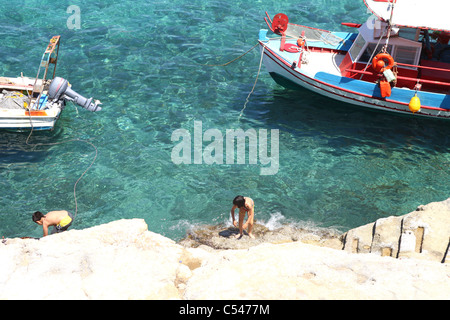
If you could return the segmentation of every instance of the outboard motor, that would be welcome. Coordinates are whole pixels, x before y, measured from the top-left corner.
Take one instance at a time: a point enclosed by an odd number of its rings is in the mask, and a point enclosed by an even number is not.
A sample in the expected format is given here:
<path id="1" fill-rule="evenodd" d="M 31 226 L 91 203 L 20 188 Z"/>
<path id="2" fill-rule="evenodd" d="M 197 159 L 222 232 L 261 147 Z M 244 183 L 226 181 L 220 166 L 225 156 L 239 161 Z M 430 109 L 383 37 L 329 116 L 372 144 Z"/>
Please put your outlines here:
<path id="1" fill-rule="evenodd" d="M 98 100 L 93 101 L 93 98 L 87 99 L 74 91 L 69 87 L 68 81 L 64 79 L 59 77 L 55 77 L 52 81 L 49 87 L 48 94 L 50 100 L 59 100 L 63 99 L 71 101 L 92 112 L 100 111 L 102 108 L 98 106 L 102 103 Z"/>

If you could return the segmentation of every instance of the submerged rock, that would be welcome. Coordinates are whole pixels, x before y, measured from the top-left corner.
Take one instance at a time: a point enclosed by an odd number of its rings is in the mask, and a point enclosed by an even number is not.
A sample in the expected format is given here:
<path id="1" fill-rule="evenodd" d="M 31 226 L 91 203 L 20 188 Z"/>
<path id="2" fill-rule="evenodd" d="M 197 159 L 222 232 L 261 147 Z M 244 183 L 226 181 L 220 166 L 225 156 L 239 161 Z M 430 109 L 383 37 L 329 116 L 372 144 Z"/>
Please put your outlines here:
<path id="1" fill-rule="evenodd" d="M 286 225 L 274 230 L 270 230 L 262 224 L 255 223 L 253 231 L 255 239 L 250 238 L 245 230 L 244 237 L 236 238 L 239 234 L 239 229 L 235 227 L 227 227 L 223 225 L 198 227 L 188 232 L 187 237 L 179 242 L 186 247 L 197 247 L 204 245 L 217 249 L 245 249 L 265 243 L 275 244 L 279 244 L 300 241 L 306 243 L 322 246 L 330 247 L 336 249 L 342 249 L 343 245 L 342 240 L 342 235 L 333 229 L 317 228 L 298 228 L 290 225 Z"/>

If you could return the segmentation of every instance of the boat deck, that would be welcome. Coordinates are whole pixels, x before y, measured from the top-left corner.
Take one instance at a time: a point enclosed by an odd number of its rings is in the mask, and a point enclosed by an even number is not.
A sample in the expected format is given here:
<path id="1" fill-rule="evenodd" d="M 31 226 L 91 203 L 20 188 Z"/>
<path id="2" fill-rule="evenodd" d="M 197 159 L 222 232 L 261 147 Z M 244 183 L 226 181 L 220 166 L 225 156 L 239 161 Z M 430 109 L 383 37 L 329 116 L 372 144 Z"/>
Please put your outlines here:
<path id="1" fill-rule="evenodd" d="M 314 46 L 308 46 L 302 57 L 308 61 L 300 66 L 302 72 L 312 77 L 314 77 L 316 73 L 325 70 L 332 74 L 341 76 L 341 72 L 339 66 L 344 58 L 346 51 L 339 50 L 335 49 L 338 47 L 342 48 L 342 44 L 339 46 L 332 46 L 328 44 L 314 41 Z M 280 56 L 281 59 L 285 61 L 288 65 L 292 65 L 294 62 L 297 64 L 300 56 L 300 52 L 294 52 L 280 51 L 280 38 L 276 39 L 271 39 L 266 45 L 270 50 Z M 286 44 L 296 44 L 296 39 L 286 40 Z"/>
<path id="2" fill-rule="evenodd" d="M 311 51 L 306 53 L 306 57 L 307 63 L 302 64 L 301 68 L 303 72 L 315 77 L 316 74 L 326 69 L 328 73 L 339 76 L 342 76 L 339 66 L 343 60 L 345 56 L 344 54 L 335 53 L 331 52 L 319 52 Z"/>

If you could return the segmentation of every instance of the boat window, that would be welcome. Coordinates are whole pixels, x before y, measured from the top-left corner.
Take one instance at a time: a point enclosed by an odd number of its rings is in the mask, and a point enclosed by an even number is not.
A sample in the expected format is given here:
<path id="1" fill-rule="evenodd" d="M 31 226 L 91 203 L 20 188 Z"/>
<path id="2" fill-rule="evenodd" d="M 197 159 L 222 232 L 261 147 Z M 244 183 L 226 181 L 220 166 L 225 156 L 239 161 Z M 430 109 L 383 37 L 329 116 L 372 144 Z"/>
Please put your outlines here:
<path id="1" fill-rule="evenodd" d="M 403 38 L 414 41 L 418 41 L 420 33 L 420 29 L 414 28 L 401 28 L 399 32 L 399 36 L 402 38 Z"/>
<path id="2" fill-rule="evenodd" d="M 395 54 L 394 58 L 396 62 L 408 64 L 415 65 L 417 54 L 417 52 L 419 48 L 414 47 L 400 46 L 396 46 Z"/>
<path id="3" fill-rule="evenodd" d="M 368 62 L 371 57 L 372 57 L 373 60 L 373 57 L 380 52 L 383 46 L 382 44 L 379 45 L 377 49 L 377 43 L 369 43 L 366 49 L 359 59 L 359 62 L 363 62 L 364 63 Z M 392 45 L 388 45 L 387 50 L 388 53 L 392 53 Z M 374 50 L 376 50 L 375 54 L 374 51 Z"/>
<path id="4" fill-rule="evenodd" d="M 354 61 L 355 61 L 360 53 L 361 51 L 364 47 L 366 43 L 362 35 L 360 34 L 358 34 L 358 35 L 349 51 L 353 62 Z"/>

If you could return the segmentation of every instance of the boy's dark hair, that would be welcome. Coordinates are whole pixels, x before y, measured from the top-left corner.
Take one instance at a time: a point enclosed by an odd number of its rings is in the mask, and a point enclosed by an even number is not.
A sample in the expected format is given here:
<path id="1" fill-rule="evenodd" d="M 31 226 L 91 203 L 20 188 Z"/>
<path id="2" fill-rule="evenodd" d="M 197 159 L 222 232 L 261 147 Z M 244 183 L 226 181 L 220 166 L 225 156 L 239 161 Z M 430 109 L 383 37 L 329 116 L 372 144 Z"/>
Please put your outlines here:
<path id="1" fill-rule="evenodd" d="M 239 208 L 243 207 L 245 205 L 245 201 L 244 197 L 239 195 L 240 196 L 235 197 L 234 201 L 233 199 L 233 204 L 237 206 Z"/>
<path id="2" fill-rule="evenodd" d="M 40 221 L 44 216 L 41 212 L 37 211 L 34 214 L 33 212 L 32 218 L 34 222 Z"/>

